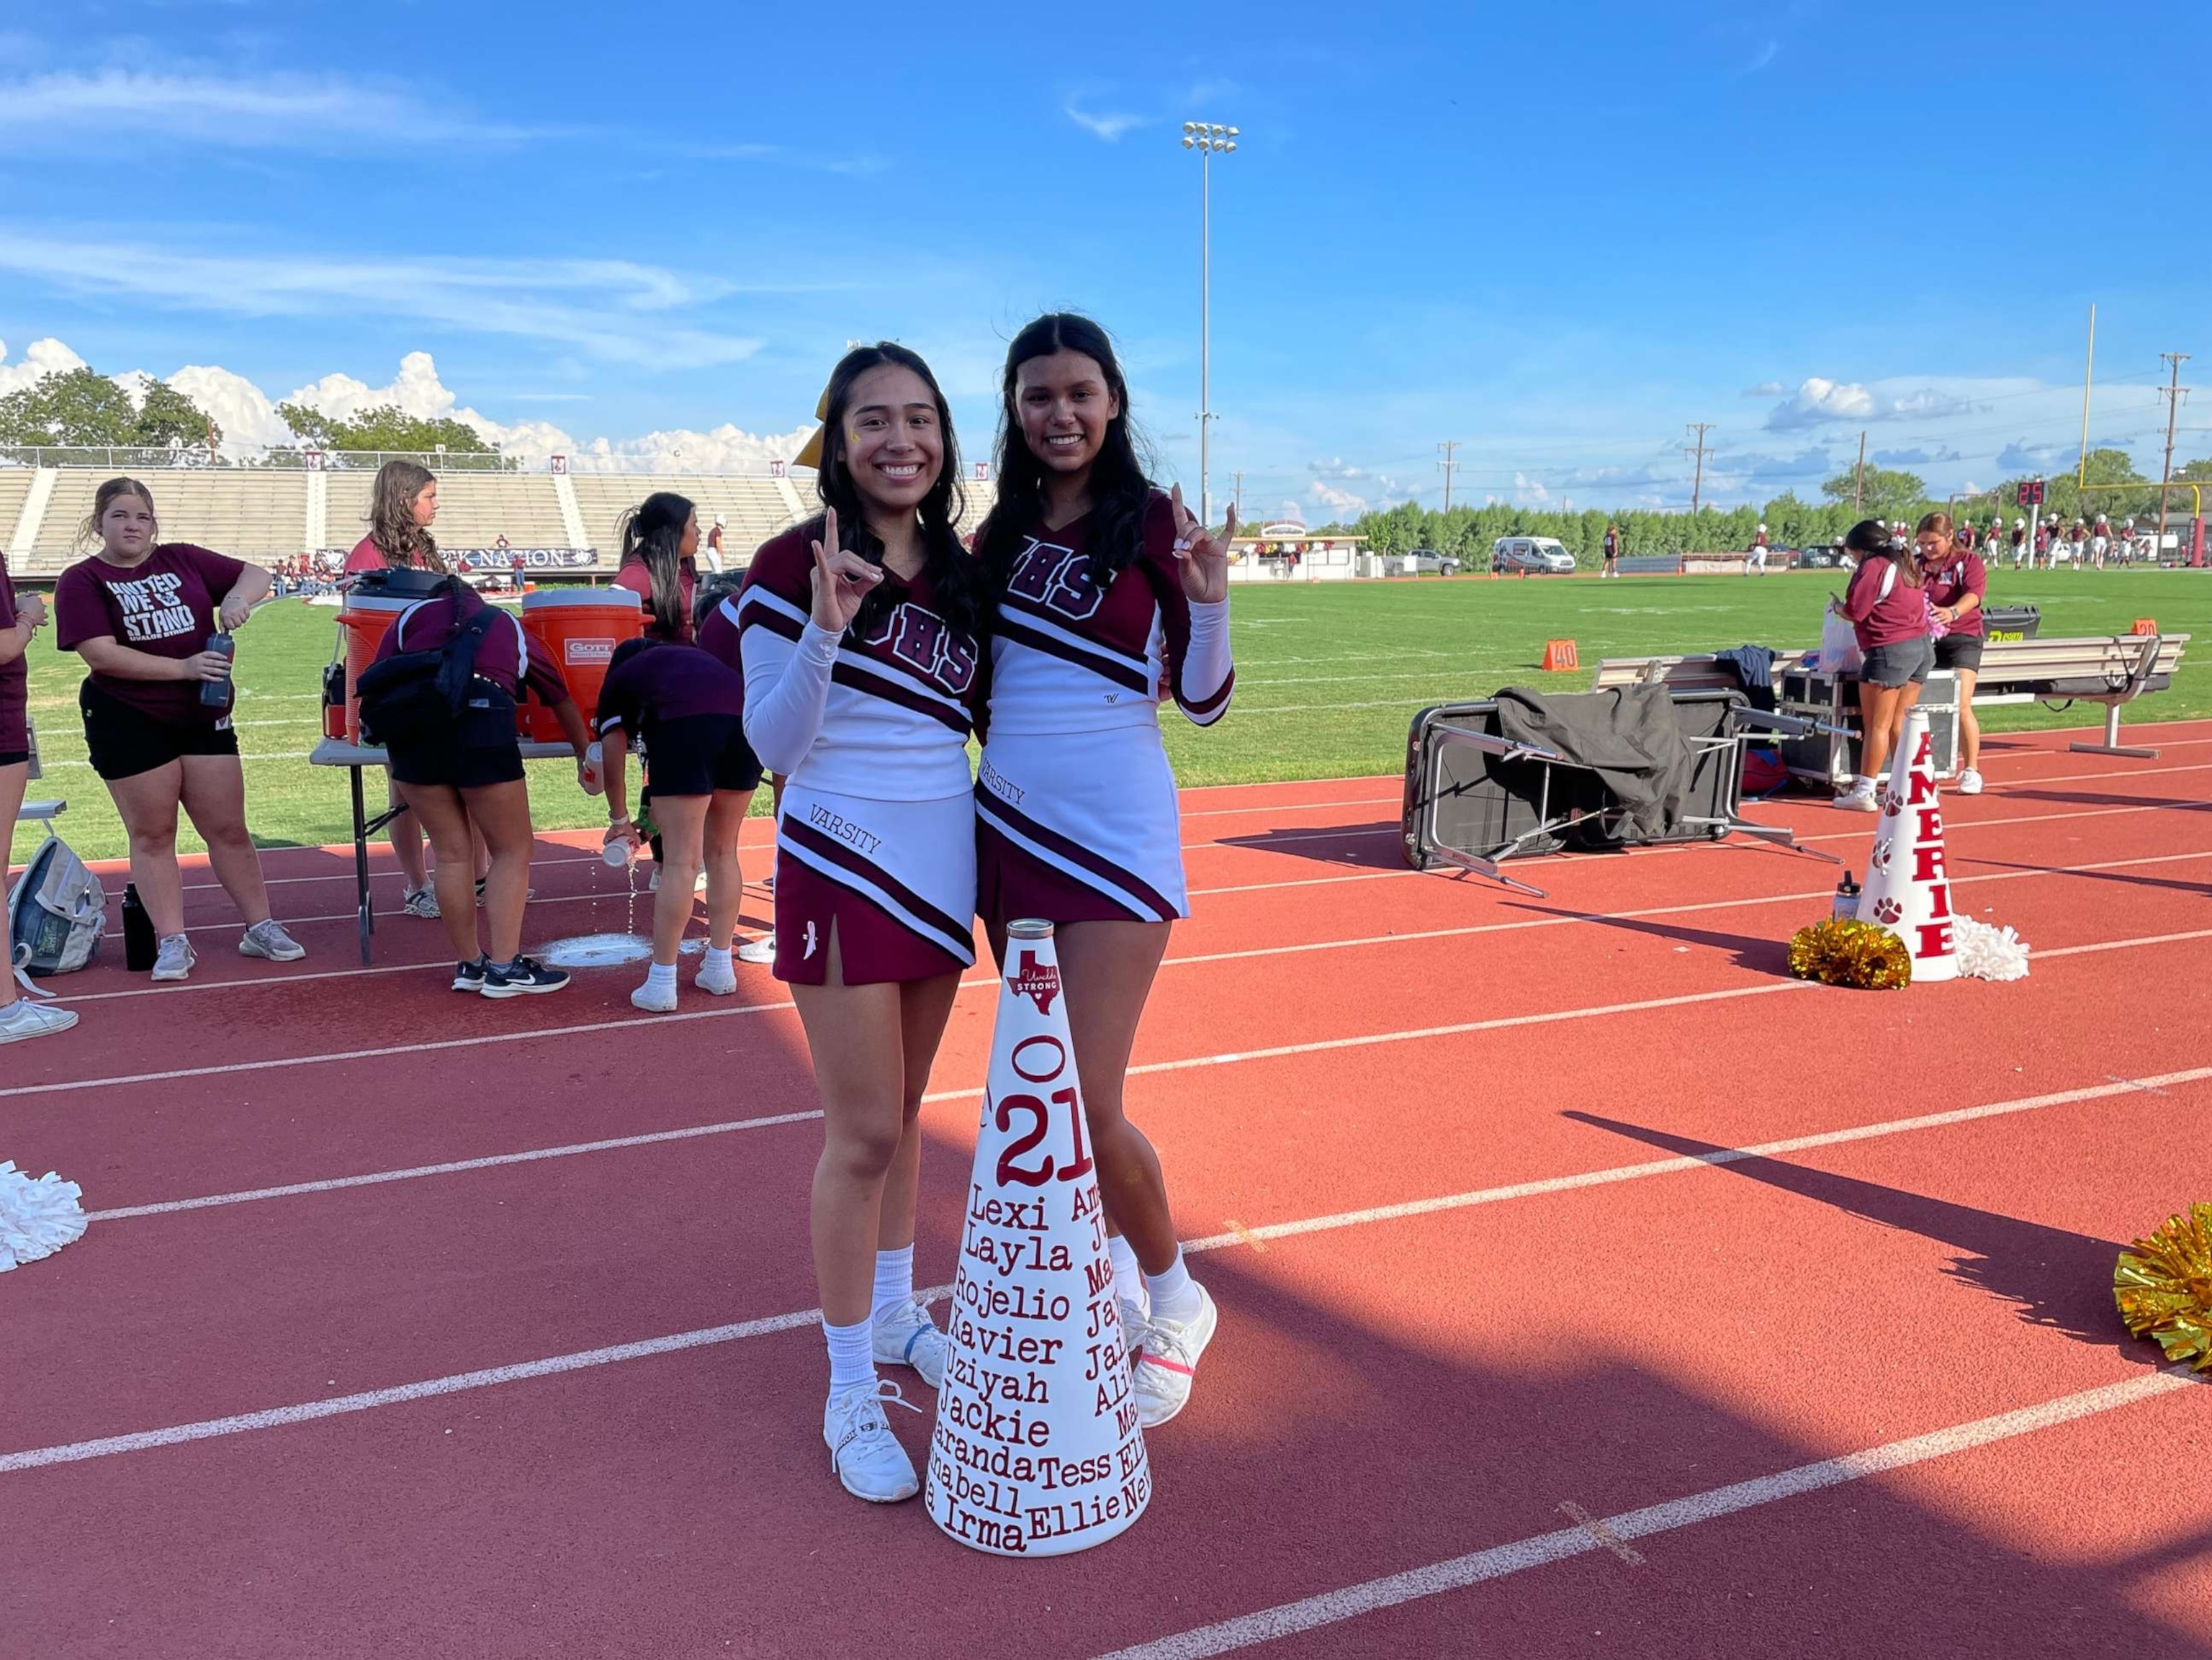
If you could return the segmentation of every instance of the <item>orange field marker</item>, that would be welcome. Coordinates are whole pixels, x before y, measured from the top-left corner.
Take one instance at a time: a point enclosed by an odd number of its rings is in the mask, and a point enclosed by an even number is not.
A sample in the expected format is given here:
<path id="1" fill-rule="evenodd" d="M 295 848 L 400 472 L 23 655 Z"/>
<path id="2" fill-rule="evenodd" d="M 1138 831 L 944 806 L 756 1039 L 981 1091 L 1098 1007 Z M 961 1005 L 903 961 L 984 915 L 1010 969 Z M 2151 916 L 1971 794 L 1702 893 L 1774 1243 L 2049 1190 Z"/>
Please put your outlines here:
<path id="1" fill-rule="evenodd" d="M 2154 618 L 2139 618 L 2135 620 L 2130 632 L 2133 636 L 2156 636 L 2160 632 Z"/>
<path id="2" fill-rule="evenodd" d="M 1571 639 L 1547 639 L 1541 665 L 1542 670 L 1553 672 L 1576 669 L 1579 667 L 1577 641 Z"/>

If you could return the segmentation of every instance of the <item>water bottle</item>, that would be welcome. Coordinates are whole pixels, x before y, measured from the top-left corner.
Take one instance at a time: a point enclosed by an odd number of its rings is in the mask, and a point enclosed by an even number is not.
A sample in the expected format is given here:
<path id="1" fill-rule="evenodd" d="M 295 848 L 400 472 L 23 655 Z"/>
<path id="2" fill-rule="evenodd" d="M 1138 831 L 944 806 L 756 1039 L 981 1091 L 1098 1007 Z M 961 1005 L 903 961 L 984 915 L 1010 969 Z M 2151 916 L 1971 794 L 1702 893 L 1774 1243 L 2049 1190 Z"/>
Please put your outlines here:
<path id="1" fill-rule="evenodd" d="M 220 681 L 203 681 L 200 684 L 199 700 L 203 706 L 217 708 L 228 707 L 232 700 L 233 688 L 231 679 L 227 676 Z M 227 633 L 218 632 L 209 638 L 205 650 L 211 652 L 219 652 L 228 657 L 234 657 L 235 644 L 234 637 Z"/>
<path id="2" fill-rule="evenodd" d="M 1857 916 L 1861 889 L 1848 869 L 1837 888 L 1832 908 L 1832 919 L 1838 921 L 1856 919 Z"/>
<path id="3" fill-rule="evenodd" d="M 134 882 L 126 884 L 121 905 L 121 918 L 127 971 L 133 972 L 147 972 L 154 967 L 158 955 L 158 942 L 155 928 L 141 900 Z"/>

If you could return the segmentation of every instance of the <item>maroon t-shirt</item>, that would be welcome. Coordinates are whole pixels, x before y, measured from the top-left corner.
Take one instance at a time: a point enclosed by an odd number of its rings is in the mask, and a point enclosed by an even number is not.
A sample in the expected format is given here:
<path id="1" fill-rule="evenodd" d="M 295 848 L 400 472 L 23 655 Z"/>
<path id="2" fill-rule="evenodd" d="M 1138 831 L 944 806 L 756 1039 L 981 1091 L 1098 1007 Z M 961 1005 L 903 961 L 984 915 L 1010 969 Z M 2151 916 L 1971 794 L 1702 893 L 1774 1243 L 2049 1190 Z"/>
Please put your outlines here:
<path id="1" fill-rule="evenodd" d="M 0 756 L 27 753 L 27 652 L 0 666 Z M 4 565 L 0 565 L 0 631 L 13 630 L 19 620 L 12 583 Z"/>
<path id="2" fill-rule="evenodd" d="M 617 651 L 600 692 L 594 729 L 602 734 L 616 726 L 630 735 L 649 735 L 659 723 L 704 715 L 743 716 L 744 688 L 739 673 L 700 647 L 668 642 L 625 643 Z"/>
<path id="3" fill-rule="evenodd" d="M 137 652 L 180 661 L 198 654 L 218 629 L 216 609 L 247 567 L 243 562 L 191 543 L 158 544 L 146 560 L 133 567 L 117 566 L 96 553 L 66 569 L 56 586 L 54 603 L 58 646 L 72 651 L 88 639 L 106 636 Z M 201 702 L 199 681 L 137 681 L 94 673 L 89 680 L 99 690 L 157 720 L 172 724 L 220 722 L 230 710 Z"/>
<path id="4" fill-rule="evenodd" d="M 509 611 L 495 619 L 482 640 L 473 666 L 473 672 L 516 698 L 526 682 L 542 702 L 550 708 L 572 700 L 559 668 L 541 644 L 523 629 L 518 618 Z M 465 623 L 488 604 L 472 591 L 465 591 L 458 603 L 449 593 L 427 599 L 403 612 L 383 636 L 374 661 L 382 662 L 401 653 L 439 649 L 451 640 Z"/>
<path id="5" fill-rule="evenodd" d="M 658 636 L 658 627 L 654 621 L 650 576 L 641 559 L 620 567 L 613 579 L 612 585 L 638 595 L 646 615 L 647 633 Z M 696 579 L 695 561 L 688 559 L 681 561 L 679 575 L 681 615 L 676 639 L 690 644 L 692 635 L 691 618 L 696 600 Z"/>
<path id="6" fill-rule="evenodd" d="M 1984 634 L 1986 625 L 1983 613 L 1987 591 L 1986 565 L 1979 554 L 1972 549 L 1954 547 L 1953 555 L 1941 565 L 1923 566 L 1924 591 L 1934 605 L 1948 608 L 1960 603 L 1970 592 L 1984 600 L 1948 624 L 1948 633 L 1966 637 Z"/>
<path id="7" fill-rule="evenodd" d="M 1853 622 L 1858 644 L 1863 651 L 1928 636 L 1926 588 L 1908 584 L 1900 569 L 1886 596 L 1881 594 L 1882 578 L 1896 563 L 1888 555 L 1867 556 L 1853 573 L 1844 598 L 1843 614 Z"/>

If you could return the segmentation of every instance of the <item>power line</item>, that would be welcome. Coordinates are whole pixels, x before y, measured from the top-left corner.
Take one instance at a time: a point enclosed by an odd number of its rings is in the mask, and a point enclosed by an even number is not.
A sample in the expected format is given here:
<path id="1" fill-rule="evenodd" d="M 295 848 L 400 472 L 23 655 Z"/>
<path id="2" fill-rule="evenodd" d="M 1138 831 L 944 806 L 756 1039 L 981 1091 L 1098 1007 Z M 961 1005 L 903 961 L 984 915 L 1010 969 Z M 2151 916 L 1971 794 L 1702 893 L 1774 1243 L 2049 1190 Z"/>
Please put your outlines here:
<path id="1" fill-rule="evenodd" d="M 1703 464 L 1708 451 L 1705 435 L 1711 430 L 1715 423 L 1708 422 L 1686 423 L 1686 430 L 1695 436 L 1695 449 L 1685 445 L 1685 455 L 1694 455 L 1696 469 L 1693 482 L 1692 514 L 1694 518 L 1700 509 Z"/>
<path id="2" fill-rule="evenodd" d="M 1437 447 L 1442 457 L 1437 464 L 1444 475 L 1443 498 L 1443 512 L 1448 514 L 1450 509 L 1452 482 L 1455 463 L 1453 455 L 1462 442 L 1458 440 L 1439 441 Z"/>

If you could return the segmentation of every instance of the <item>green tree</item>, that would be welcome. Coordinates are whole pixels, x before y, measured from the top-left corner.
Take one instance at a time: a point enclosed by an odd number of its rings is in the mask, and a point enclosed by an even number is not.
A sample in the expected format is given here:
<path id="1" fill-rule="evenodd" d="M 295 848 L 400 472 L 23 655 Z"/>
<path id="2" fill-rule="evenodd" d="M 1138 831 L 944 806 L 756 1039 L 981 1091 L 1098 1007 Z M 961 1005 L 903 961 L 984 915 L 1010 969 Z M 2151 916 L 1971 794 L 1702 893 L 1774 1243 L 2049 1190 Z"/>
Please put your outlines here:
<path id="1" fill-rule="evenodd" d="M 345 419 L 329 415 L 305 405 L 289 403 L 278 404 L 277 412 L 303 447 L 334 451 L 380 451 L 429 455 L 442 448 L 449 457 L 471 456 L 497 457 L 496 448 L 464 422 L 450 418 L 428 418 L 410 415 L 394 404 L 371 407 Z"/>
<path id="2" fill-rule="evenodd" d="M 0 445 L 162 448 L 221 441 L 221 430 L 190 398 L 163 381 L 147 380 L 138 399 L 112 379 L 88 367 L 52 373 L 0 400 Z"/>
<path id="3" fill-rule="evenodd" d="M 1911 518 L 1927 508 L 1928 493 L 1924 479 L 1909 471 L 1869 466 L 1861 473 L 1847 470 L 1823 482 L 1820 491 L 1830 502 L 1848 505 L 1857 500 L 1864 516 L 1887 519 Z"/>

